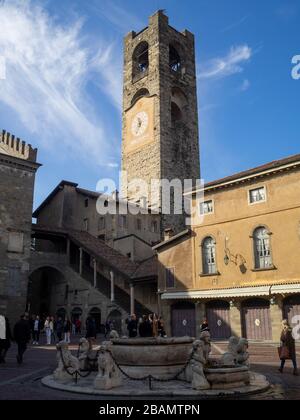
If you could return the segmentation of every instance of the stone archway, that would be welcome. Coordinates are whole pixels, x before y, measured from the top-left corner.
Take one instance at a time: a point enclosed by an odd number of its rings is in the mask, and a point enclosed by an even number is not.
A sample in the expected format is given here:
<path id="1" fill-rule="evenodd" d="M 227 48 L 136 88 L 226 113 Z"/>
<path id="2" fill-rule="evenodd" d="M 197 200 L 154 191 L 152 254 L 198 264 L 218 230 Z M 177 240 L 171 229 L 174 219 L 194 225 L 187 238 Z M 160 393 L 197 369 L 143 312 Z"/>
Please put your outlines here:
<path id="1" fill-rule="evenodd" d="M 42 316 L 55 316 L 57 311 L 57 305 L 62 305 L 65 295 L 65 282 L 64 275 L 56 268 L 47 266 L 43 267 L 39 267 L 30 274 L 28 283 L 27 296 L 27 308 L 30 313 Z"/>
<path id="2" fill-rule="evenodd" d="M 122 334 L 122 315 L 120 311 L 115 309 L 108 315 L 107 320 L 108 321 L 112 323 L 112 328 L 116 330 L 119 334 Z"/>
<path id="3" fill-rule="evenodd" d="M 89 316 L 93 318 L 95 321 L 96 325 L 97 333 L 103 333 L 103 330 L 101 322 L 101 311 L 99 308 L 95 307 L 89 311 Z"/>

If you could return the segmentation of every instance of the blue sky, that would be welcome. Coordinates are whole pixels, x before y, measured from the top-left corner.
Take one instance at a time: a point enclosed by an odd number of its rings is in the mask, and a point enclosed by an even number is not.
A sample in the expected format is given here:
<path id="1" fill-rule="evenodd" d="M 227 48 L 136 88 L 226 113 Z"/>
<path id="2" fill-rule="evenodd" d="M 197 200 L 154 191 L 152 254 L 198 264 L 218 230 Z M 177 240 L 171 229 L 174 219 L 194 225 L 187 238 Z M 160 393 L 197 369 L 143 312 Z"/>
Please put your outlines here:
<path id="1" fill-rule="evenodd" d="M 132 30 L 138 31 L 147 25 L 148 17 L 158 9 L 166 9 L 171 25 L 180 30 L 187 28 L 196 36 L 201 161 L 202 177 L 208 181 L 276 159 L 300 152 L 299 131 L 300 80 L 291 79 L 292 57 L 300 53 L 300 0 L 187 0 L 180 2 L 173 0 L 59 0 L 40 1 L 1 0 L 0 5 L 0 55 L 6 58 L 6 80 L 0 80 L 0 127 L 22 138 L 39 149 L 38 161 L 43 164 L 36 177 L 35 206 L 63 179 L 77 182 L 83 187 L 94 190 L 99 179 L 105 177 L 117 179 L 120 160 L 121 134 L 122 57 L 123 35 Z"/>

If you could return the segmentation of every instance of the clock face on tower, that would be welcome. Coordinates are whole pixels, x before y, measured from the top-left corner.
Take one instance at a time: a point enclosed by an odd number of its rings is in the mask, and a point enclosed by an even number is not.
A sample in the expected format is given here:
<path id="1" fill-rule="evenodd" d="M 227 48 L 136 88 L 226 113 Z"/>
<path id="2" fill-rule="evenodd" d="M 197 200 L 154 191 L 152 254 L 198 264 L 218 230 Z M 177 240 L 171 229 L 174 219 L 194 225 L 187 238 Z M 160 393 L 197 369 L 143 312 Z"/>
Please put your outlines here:
<path id="1" fill-rule="evenodd" d="M 143 97 L 133 106 L 125 113 L 126 123 L 126 129 L 124 132 L 124 149 L 125 153 L 131 153 L 153 142 L 154 138 L 154 97 Z"/>
<path id="2" fill-rule="evenodd" d="M 149 117 L 147 113 L 148 112 L 143 111 L 138 113 L 137 113 L 132 120 L 131 131 L 134 137 L 138 137 L 143 135 L 146 131 L 148 127 L 149 121 Z"/>

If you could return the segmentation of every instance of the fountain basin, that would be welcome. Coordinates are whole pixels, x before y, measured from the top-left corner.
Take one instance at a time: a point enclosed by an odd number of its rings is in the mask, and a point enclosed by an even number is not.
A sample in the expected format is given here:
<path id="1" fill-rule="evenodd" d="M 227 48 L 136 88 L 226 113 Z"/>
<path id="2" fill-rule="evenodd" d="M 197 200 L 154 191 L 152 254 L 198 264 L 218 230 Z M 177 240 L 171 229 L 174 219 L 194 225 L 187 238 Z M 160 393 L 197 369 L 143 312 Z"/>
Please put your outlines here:
<path id="1" fill-rule="evenodd" d="M 111 350 L 116 361 L 121 366 L 122 370 L 132 378 L 141 378 L 150 375 L 158 379 L 169 379 L 175 376 L 185 365 L 189 358 L 194 339 L 189 337 L 182 337 L 180 338 L 151 338 L 143 339 L 139 338 L 133 339 L 116 339 L 112 340 Z"/>
<path id="2" fill-rule="evenodd" d="M 250 372 L 247 366 L 241 366 L 239 367 L 225 368 L 217 368 L 205 369 L 205 374 L 207 379 L 211 386 L 211 389 L 227 389 L 243 387 L 248 386 L 250 383 L 251 378 L 250 377 Z"/>

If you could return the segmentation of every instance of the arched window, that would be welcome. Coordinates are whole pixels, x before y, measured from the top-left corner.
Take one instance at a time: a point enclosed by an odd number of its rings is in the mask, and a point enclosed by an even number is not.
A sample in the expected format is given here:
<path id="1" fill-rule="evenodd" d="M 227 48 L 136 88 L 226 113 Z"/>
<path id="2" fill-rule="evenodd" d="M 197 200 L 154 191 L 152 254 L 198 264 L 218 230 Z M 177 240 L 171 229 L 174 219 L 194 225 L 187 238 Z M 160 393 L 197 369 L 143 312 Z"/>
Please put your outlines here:
<path id="1" fill-rule="evenodd" d="M 146 42 L 141 42 L 136 48 L 134 51 L 133 56 L 133 77 L 136 77 L 140 75 L 144 75 L 148 70 L 149 66 L 149 53 L 148 48 L 149 50 L 148 43 Z"/>
<path id="2" fill-rule="evenodd" d="M 179 72 L 181 69 L 181 59 L 179 54 L 175 48 L 171 45 L 170 44 L 169 51 L 169 65 L 171 70 L 175 72 Z"/>
<path id="3" fill-rule="evenodd" d="M 270 238 L 270 233 L 266 227 L 258 227 L 254 232 L 253 237 L 254 245 L 255 267 L 257 269 L 271 268 L 273 266 L 272 259 L 271 247 Z"/>
<path id="4" fill-rule="evenodd" d="M 175 123 L 183 120 L 186 113 L 185 111 L 188 103 L 186 96 L 180 88 L 174 87 L 173 89 L 172 87 L 171 98 L 171 117 L 172 125 L 176 124 Z"/>
<path id="5" fill-rule="evenodd" d="M 203 270 L 203 274 L 216 274 L 217 272 L 216 259 L 216 245 L 215 241 L 212 237 L 209 237 L 205 238 L 202 244 L 202 256 Z"/>
<path id="6" fill-rule="evenodd" d="M 131 105 L 134 105 L 137 101 L 143 97 L 149 97 L 150 95 L 149 91 L 147 90 L 149 89 L 143 88 L 139 90 L 133 97 L 131 103 Z"/>
<path id="7" fill-rule="evenodd" d="M 182 120 L 182 112 L 181 110 L 175 102 L 172 102 L 171 105 L 171 117 L 172 125 L 173 125 L 177 122 Z"/>

